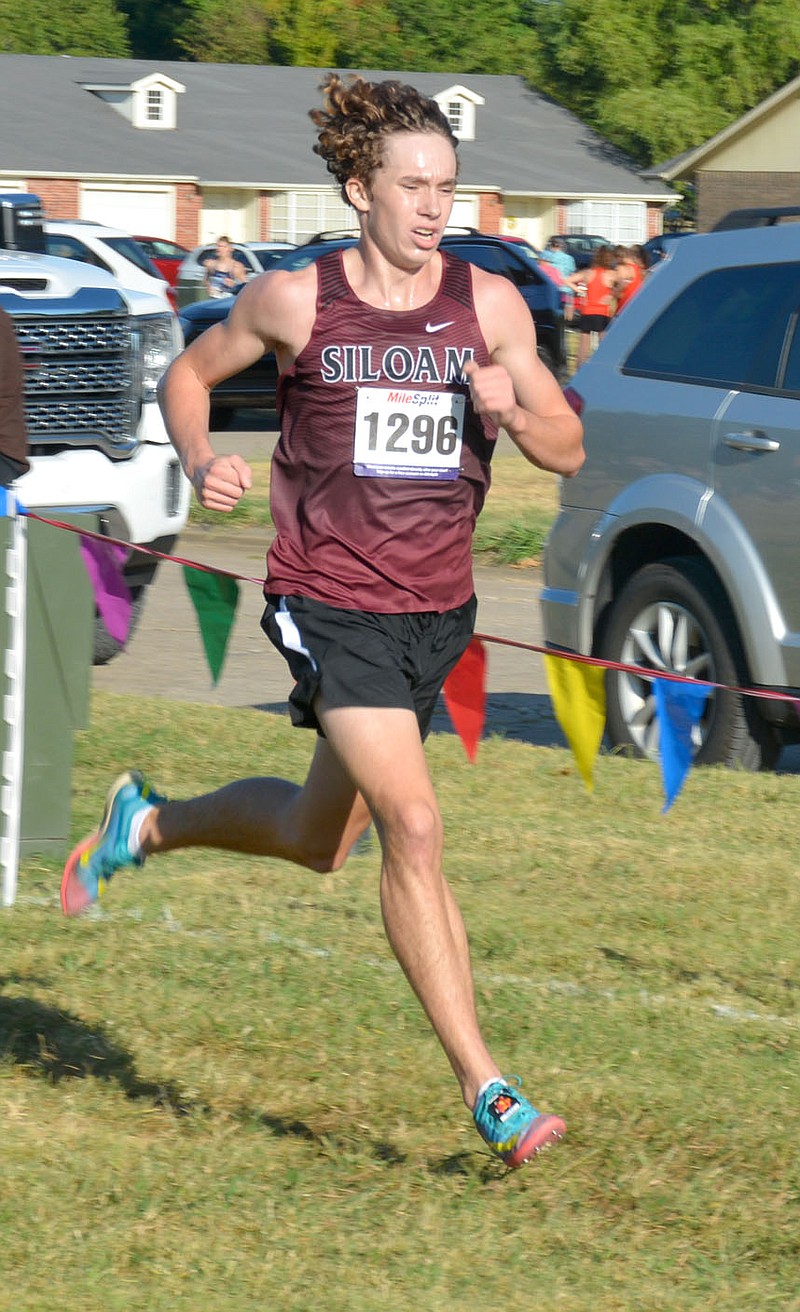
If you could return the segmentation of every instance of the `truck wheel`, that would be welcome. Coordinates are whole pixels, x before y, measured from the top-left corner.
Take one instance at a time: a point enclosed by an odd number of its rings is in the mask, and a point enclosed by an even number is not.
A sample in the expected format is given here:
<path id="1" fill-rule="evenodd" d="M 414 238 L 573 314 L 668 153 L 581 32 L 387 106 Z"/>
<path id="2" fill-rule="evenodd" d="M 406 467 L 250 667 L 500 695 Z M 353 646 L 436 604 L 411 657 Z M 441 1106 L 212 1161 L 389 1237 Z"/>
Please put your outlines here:
<path id="1" fill-rule="evenodd" d="M 123 645 L 108 632 L 99 613 L 95 611 L 93 650 L 93 665 L 103 665 L 107 663 L 124 649 Z M 129 633 L 129 641 L 142 614 L 146 587 L 131 588 L 132 602 L 131 621 Z"/>
<path id="2" fill-rule="evenodd" d="M 615 662 L 681 674 L 733 686 L 746 686 L 747 677 L 738 637 L 727 599 L 707 564 L 695 558 L 682 558 L 646 566 L 634 574 L 609 608 L 600 645 L 600 656 Z M 694 730 L 694 764 L 723 764 L 753 770 L 773 768 L 782 747 L 777 730 L 759 716 L 755 699 L 726 691 L 711 691 L 701 720 Z M 607 732 L 613 746 L 631 749 L 635 756 L 657 758 L 659 729 L 652 678 L 609 669 L 606 678 L 607 706 Z"/>

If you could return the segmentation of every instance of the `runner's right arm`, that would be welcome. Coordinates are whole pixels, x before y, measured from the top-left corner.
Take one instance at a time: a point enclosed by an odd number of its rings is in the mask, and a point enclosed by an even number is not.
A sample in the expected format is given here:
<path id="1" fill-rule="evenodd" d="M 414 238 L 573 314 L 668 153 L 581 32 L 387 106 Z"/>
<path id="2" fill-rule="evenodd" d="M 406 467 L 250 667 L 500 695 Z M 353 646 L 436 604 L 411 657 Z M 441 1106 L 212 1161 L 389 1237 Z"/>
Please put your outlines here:
<path id="1" fill-rule="evenodd" d="M 292 311 L 297 299 L 297 275 L 274 273 L 258 277 L 240 293 L 227 319 L 206 330 L 176 358 L 164 375 L 159 386 L 159 401 L 169 436 L 201 505 L 210 509 L 229 512 L 252 485 L 252 474 L 246 462 L 238 455 L 217 457 L 209 439 L 210 392 L 216 384 L 253 364 L 269 350 L 280 350 L 283 340 L 280 323 L 292 323 Z"/>

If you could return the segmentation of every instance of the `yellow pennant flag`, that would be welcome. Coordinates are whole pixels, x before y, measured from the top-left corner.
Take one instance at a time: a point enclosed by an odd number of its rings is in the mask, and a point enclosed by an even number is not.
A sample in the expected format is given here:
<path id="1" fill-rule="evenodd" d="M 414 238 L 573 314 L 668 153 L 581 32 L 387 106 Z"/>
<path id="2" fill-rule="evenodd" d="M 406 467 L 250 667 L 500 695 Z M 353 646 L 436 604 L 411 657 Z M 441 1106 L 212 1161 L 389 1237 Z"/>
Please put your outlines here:
<path id="1" fill-rule="evenodd" d="M 606 716 L 604 669 L 553 655 L 544 655 L 544 663 L 555 715 L 568 741 L 588 790 L 593 791 L 593 765 L 601 743 Z"/>

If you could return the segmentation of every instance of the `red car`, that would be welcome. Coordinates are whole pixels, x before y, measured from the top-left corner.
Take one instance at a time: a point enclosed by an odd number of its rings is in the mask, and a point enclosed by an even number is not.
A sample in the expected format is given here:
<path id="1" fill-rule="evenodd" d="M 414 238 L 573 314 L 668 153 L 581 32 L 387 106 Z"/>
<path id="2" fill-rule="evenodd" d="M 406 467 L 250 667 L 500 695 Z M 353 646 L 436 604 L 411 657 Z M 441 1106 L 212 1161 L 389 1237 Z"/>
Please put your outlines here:
<path id="1" fill-rule="evenodd" d="M 136 235 L 135 239 L 158 269 L 162 277 L 169 283 L 170 287 L 174 287 L 176 282 L 179 268 L 189 251 L 175 242 L 165 239 Z"/>

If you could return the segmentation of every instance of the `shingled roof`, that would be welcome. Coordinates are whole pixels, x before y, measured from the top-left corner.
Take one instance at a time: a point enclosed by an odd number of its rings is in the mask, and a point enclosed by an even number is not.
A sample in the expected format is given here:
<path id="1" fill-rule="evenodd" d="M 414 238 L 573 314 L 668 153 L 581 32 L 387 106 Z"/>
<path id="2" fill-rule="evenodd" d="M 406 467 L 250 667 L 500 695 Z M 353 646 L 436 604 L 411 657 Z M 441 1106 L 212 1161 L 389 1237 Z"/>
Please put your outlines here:
<path id="1" fill-rule="evenodd" d="M 203 185 L 273 187 L 319 186 L 330 180 L 321 161 L 312 152 L 314 130 L 306 114 L 320 101 L 318 86 L 327 69 L 0 54 L 0 120 L 3 124 L 0 175 L 120 178 L 131 180 L 195 181 Z M 484 99 L 477 111 L 476 140 L 460 143 L 461 186 L 524 195 L 563 197 L 608 195 L 660 201 L 673 194 L 662 182 L 644 179 L 633 163 L 558 104 L 529 88 L 520 77 L 359 69 L 370 79 L 397 78 L 432 96 L 460 84 Z M 177 126 L 172 130 L 147 131 L 135 128 L 86 86 L 128 86 L 155 73 L 170 77 L 184 89 L 177 99 Z"/>

